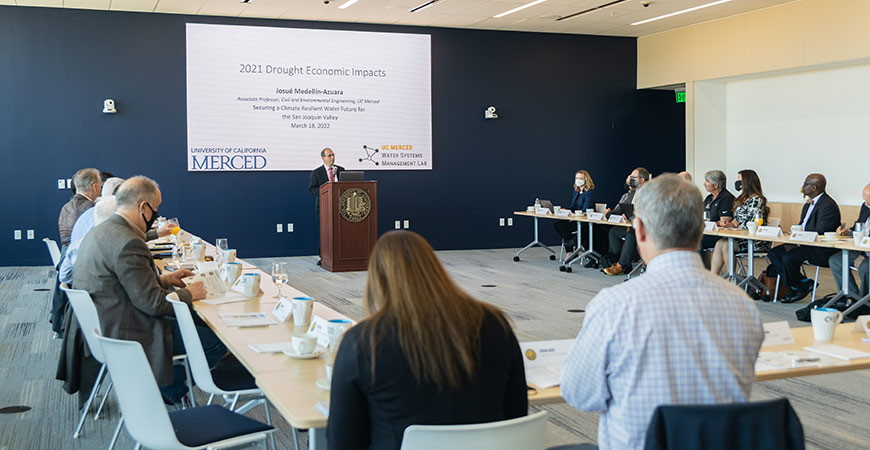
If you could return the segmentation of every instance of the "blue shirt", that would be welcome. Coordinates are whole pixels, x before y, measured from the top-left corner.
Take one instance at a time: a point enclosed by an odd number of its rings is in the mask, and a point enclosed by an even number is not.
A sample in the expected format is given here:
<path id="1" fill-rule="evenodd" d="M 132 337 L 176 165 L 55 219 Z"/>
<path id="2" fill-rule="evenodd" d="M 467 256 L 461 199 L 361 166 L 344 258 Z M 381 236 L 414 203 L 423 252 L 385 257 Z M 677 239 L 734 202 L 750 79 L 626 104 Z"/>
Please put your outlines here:
<path id="1" fill-rule="evenodd" d="M 646 428 L 656 406 L 663 404 L 706 404 L 748 401 L 754 376 L 754 366 L 764 335 L 759 311 L 743 291 L 705 269 L 697 252 L 673 251 L 659 255 L 650 262 L 644 275 L 599 292 L 587 306 L 585 320 L 573 346 L 563 362 L 561 372 L 561 393 L 568 403 L 583 411 L 601 411 L 598 432 L 598 445 L 601 450 L 643 448 Z"/>
<path id="2" fill-rule="evenodd" d="M 69 246 L 67 250 L 58 273 L 58 277 L 61 282 L 72 283 L 72 268 L 76 258 L 78 249 L 82 240 L 94 226 L 94 212 L 96 208 L 92 207 L 81 214 L 76 220 L 71 233 Z"/>

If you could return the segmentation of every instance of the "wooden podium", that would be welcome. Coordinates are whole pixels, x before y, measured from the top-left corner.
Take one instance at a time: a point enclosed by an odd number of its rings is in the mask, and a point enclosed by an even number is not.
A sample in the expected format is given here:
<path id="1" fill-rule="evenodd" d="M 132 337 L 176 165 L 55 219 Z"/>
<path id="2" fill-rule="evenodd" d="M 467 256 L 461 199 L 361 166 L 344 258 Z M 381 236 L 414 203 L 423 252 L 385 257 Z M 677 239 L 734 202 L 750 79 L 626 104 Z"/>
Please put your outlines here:
<path id="1" fill-rule="evenodd" d="M 331 272 L 359 271 L 367 269 L 370 254 L 377 240 L 377 183 L 373 181 L 342 181 L 323 184 L 320 188 L 320 233 L 321 263 L 323 268 Z"/>

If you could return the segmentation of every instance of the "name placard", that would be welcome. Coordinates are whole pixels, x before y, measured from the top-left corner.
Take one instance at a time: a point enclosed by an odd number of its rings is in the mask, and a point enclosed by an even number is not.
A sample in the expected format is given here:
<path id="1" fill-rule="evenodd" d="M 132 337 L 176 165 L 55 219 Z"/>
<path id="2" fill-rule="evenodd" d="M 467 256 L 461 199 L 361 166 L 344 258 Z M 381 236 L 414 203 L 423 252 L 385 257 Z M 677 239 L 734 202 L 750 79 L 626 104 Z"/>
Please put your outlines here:
<path id="1" fill-rule="evenodd" d="M 783 235 L 782 231 L 780 227 L 768 226 L 759 226 L 755 234 L 756 236 L 767 237 L 779 237 Z"/>
<path id="2" fill-rule="evenodd" d="M 286 297 L 281 297 L 276 305 L 271 312 L 273 316 L 277 318 L 281 322 L 286 322 L 291 315 L 292 309 L 292 304 Z"/>
<path id="3" fill-rule="evenodd" d="M 541 215 L 545 215 L 549 214 L 549 209 L 547 208 L 536 208 L 535 213 Z"/>
<path id="4" fill-rule="evenodd" d="M 572 214 L 571 210 L 565 209 L 561 209 L 557 215 L 561 217 L 570 217 Z"/>
<path id="5" fill-rule="evenodd" d="M 594 213 L 588 214 L 588 219 L 590 220 L 599 221 L 603 220 L 604 213 L 598 212 Z"/>
<path id="6" fill-rule="evenodd" d="M 705 221 L 705 227 L 704 231 L 718 231 L 718 227 L 716 223 L 717 222 L 709 221 Z"/>
<path id="7" fill-rule="evenodd" d="M 608 223 L 619 224 L 624 222 L 624 219 L 622 215 L 611 215 L 608 219 Z"/>
<path id="8" fill-rule="evenodd" d="M 870 248 L 870 236 L 866 237 L 864 237 L 859 244 L 860 247 L 869 248 Z"/>
<path id="9" fill-rule="evenodd" d="M 815 242 L 819 240 L 819 236 L 817 232 L 811 232 L 801 231 L 792 233 L 789 239 L 793 241 L 804 242 Z"/>

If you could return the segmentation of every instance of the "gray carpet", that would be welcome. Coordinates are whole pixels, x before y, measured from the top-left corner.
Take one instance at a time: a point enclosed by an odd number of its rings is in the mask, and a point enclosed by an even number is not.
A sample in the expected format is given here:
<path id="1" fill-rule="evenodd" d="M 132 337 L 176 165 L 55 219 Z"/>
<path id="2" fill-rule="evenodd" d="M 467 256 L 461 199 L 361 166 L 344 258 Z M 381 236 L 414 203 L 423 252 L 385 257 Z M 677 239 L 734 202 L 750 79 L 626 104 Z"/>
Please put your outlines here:
<path id="1" fill-rule="evenodd" d="M 12 405 L 27 405 L 34 409 L 20 414 L 0 414 L 0 449 L 97 449 L 106 447 L 118 417 L 115 399 L 109 398 L 106 415 L 98 421 L 86 420 L 83 436 L 74 441 L 72 433 L 78 418 L 74 397 L 66 394 L 54 377 L 60 341 L 52 340 L 47 318 L 51 292 L 34 290 L 51 288 L 53 271 L 47 267 L 0 267 L 0 361 L 0 408 Z M 578 268 L 571 274 L 559 272 L 556 263 L 548 260 L 541 249 L 524 253 L 522 262 L 512 262 L 513 249 L 438 252 L 439 256 L 459 285 L 478 298 L 497 305 L 511 315 L 519 340 L 565 339 L 577 335 L 584 316 L 567 310 L 583 308 L 599 289 L 622 282 L 622 277 L 608 277 L 595 270 Z M 860 371 L 757 383 L 753 387 L 753 400 L 788 397 L 803 423 L 808 448 L 837 449 L 866 449 L 870 426 L 870 371 Z M 366 274 L 362 272 L 332 274 L 314 265 L 315 257 L 293 257 L 249 260 L 267 272 L 272 261 L 288 261 L 291 285 L 354 319 L 363 318 L 362 297 Z M 549 413 L 548 445 L 596 441 L 598 414 L 580 412 L 563 403 L 543 406 Z M 794 319 L 794 311 L 806 304 L 806 300 L 792 305 L 756 302 L 765 321 L 788 320 L 793 327 L 806 325 Z M 289 428 L 284 420 L 276 419 L 278 448 L 293 448 Z M 822 269 L 820 295 L 834 291 L 834 285 L 829 270 Z M 131 448 L 132 443 L 124 431 L 116 449 Z M 262 409 L 257 409 L 250 416 L 263 420 Z M 307 439 L 305 432 L 299 437 L 304 449 Z M 281 417 L 274 409 L 272 418 Z"/>

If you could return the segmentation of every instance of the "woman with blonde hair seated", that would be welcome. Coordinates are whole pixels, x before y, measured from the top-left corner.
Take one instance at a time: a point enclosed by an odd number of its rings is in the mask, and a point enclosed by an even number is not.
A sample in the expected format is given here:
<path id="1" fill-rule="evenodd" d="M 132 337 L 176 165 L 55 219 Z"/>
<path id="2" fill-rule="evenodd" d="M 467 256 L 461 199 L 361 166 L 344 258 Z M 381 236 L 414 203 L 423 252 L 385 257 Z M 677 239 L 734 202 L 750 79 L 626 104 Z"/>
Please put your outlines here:
<path id="1" fill-rule="evenodd" d="M 503 312 L 493 306 L 475 299 L 458 287 L 449 277 L 429 244 L 417 234 L 409 231 L 392 231 L 380 237 L 370 257 L 364 303 L 369 316 L 345 333 L 336 357 L 331 386 L 327 439 L 330 449 L 400 449 L 405 428 L 414 424 L 433 425 L 483 423 L 514 418 L 527 415 L 528 399 L 522 357 L 517 340 Z"/>
<path id="2" fill-rule="evenodd" d="M 746 223 L 756 220 L 761 218 L 761 225 L 766 223 L 769 210 L 766 204 L 766 198 L 763 194 L 759 177 L 754 170 L 746 169 L 738 172 L 738 178 L 735 182 L 735 189 L 742 193 L 733 201 L 733 218 L 726 218 L 719 221 L 716 226 L 730 228 L 747 228 Z M 716 242 L 711 261 L 711 271 L 716 274 L 720 273 L 728 257 L 728 241 L 725 237 Z M 753 252 L 767 252 L 770 248 L 770 241 L 753 241 Z M 745 239 L 738 239 L 736 242 L 735 253 L 745 253 L 748 249 L 749 241 Z"/>

